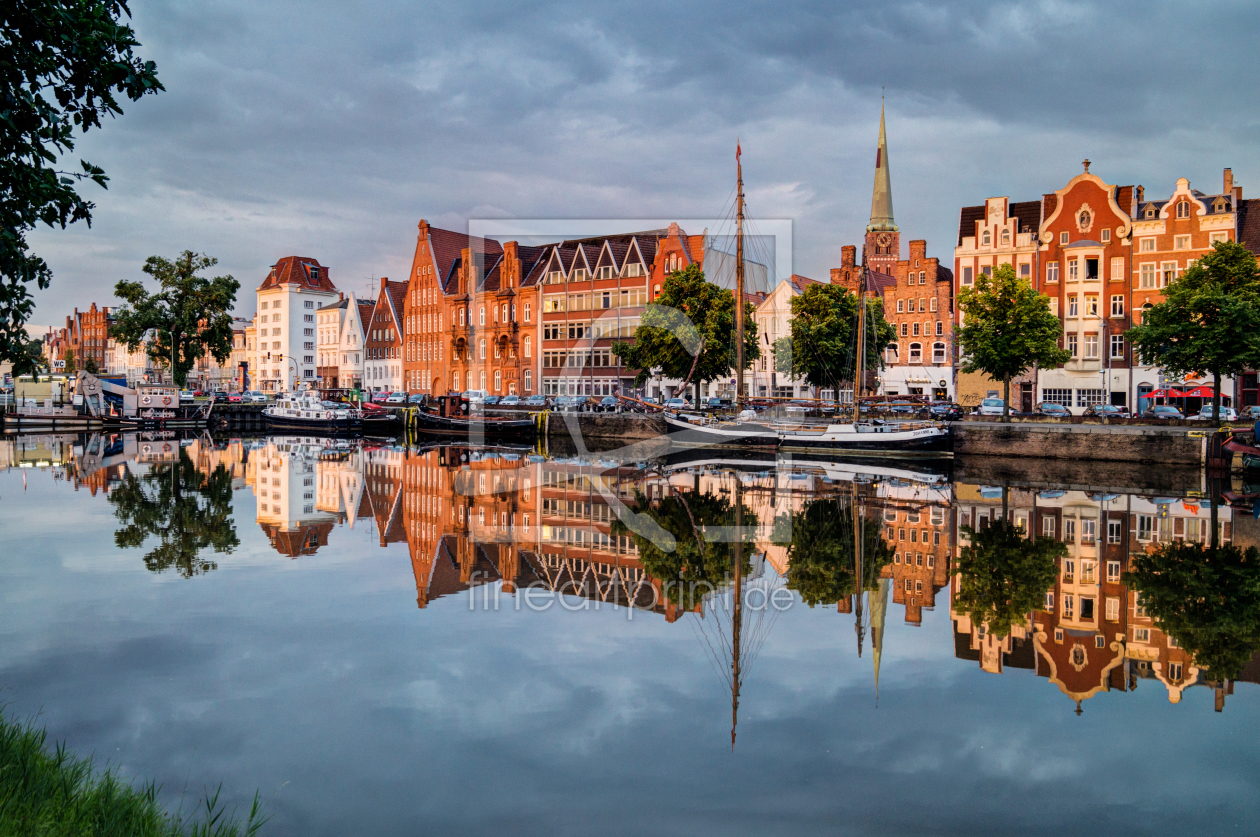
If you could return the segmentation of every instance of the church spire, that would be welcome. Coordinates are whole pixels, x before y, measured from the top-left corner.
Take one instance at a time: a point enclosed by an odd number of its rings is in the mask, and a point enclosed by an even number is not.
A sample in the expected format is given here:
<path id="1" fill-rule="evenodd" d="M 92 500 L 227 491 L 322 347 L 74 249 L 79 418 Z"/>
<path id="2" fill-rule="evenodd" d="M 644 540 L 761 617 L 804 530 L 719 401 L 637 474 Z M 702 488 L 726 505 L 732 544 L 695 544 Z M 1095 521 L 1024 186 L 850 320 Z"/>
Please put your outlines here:
<path id="1" fill-rule="evenodd" d="M 866 231 L 898 231 L 894 220 L 885 126 L 884 109 L 881 101 L 881 115 L 870 221 Z"/>

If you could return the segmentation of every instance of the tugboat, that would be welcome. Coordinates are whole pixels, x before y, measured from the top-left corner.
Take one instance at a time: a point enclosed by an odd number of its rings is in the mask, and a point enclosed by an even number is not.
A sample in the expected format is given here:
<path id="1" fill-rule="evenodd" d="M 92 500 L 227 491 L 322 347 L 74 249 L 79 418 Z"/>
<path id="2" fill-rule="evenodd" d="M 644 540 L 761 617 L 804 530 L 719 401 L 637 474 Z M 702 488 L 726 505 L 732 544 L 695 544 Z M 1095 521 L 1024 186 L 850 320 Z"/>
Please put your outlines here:
<path id="1" fill-rule="evenodd" d="M 524 441 L 533 439 L 538 429 L 538 420 L 534 417 L 519 419 L 498 418 L 479 416 L 474 418 L 470 413 L 469 400 L 457 395 L 436 397 L 436 408 L 410 408 L 404 414 L 406 424 L 412 432 L 422 435 L 432 434 L 468 438 L 519 439 Z"/>
<path id="2" fill-rule="evenodd" d="M 318 432 L 342 432 L 360 429 L 363 423 L 362 412 L 348 407 L 331 407 L 326 404 L 313 392 L 305 391 L 287 395 L 269 404 L 263 411 L 264 422 L 270 427 L 280 429 L 299 429 Z"/>

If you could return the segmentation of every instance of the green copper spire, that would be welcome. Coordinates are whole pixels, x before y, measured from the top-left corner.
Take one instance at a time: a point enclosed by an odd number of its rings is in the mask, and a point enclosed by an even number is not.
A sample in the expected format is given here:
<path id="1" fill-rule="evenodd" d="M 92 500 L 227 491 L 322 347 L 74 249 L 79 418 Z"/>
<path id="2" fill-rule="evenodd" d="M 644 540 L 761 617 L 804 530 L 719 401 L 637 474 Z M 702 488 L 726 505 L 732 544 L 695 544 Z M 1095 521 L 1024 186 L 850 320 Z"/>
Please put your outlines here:
<path id="1" fill-rule="evenodd" d="M 897 231 L 893 211 L 889 165 L 885 126 L 884 109 L 881 103 L 881 115 L 870 221 L 867 227 L 867 231 Z"/>

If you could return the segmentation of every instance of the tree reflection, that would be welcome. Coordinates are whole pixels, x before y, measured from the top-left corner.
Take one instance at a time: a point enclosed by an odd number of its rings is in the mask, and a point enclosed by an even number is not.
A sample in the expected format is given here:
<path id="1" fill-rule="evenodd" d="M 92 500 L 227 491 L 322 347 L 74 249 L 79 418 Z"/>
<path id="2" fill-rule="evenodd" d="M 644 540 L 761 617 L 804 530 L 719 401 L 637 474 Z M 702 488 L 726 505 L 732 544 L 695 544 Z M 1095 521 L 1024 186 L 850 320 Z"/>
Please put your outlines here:
<path id="1" fill-rule="evenodd" d="M 797 592 L 810 608 L 818 604 L 833 604 L 856 592 L 875 589 L 883 567 L 891 563 L 893 555 L 892 547 L 882 538 L 882 523 L 876 519 L 868 519 L 860 515 L 860 533 L 855 533 L 853 506 L 834 498 L 811 501 L 799 511 L 776 519 L 772 540 L 777 545 L 786 547 L 789 566 L 787 587 Z M 859 587 L 857 575 L 860 570 L 862 578 Z M 855 554 L 859 545 L 862 553 Z"/>
<path id="2" fill-rule="evenodd" d="M 953 599 L 953 608 L 960 613 L 967 613 L 975 624 L 987 626 L 987 630 L 998 639 L 1008 636 L 1013 625 L 1024 621 L 1028 613 L 1044 604 L 1046 593 L 1054 583 L 1057 574 L 1056 560 L 1067 556 L 1067 545 L 1042 535 L 1030 540 L 1024 532 L 1004 517 L 979 532 L 964 526 L 961 531 L 969 538 L 969 544 L 962 548 L 957 563 L 958 584 Z"/>
<path id="3" fill-rule="evenodd" d="M 177 462 L 155 464 L 142 476 L 130 471 L 108 495 L 116 516 L 124 525 L 115 532 L 115 542 L 120 547 L 139 548 L 152 536 L 157 536 L 161 542 L 144 556 L 145 567 L 154 572 L 173 570 L 186 579 L 217 569 L 217 563 L 200 556 L 200 551 L 210 548 L 217 553 L 229 553 L 240 544 L 231 515 L 232 475 L 222 464 L 207 476 L 200 471 L 182 447 Z"/>
<path id="4" fill-rule="evenodd" d="M 738 539 L 743 545 L 743 570 L 746 575 L 752 571 L 750 557 L 754 550 L 757 517 L 747 505 L 743 506 L 742 531 L 737 531 L 736 504 L 724 496 L 708 492 L 674 492 L 660 500 L 650 500 L 636 490 L 634 502 L 627 504 L 631 511 L 648 516 L 673 538 L 673 544 L 660 537 L 650 538 L 633 531 L 619 519 L 613 521 L 612 534 L 632 536 L 639 553 L 640 562 L 645 572 L 661 582 L 663 598 L 689 611 L 697 607 L 705 595 L 730 583 L 733 568 L 732 545 Z"/>
<path id="5" fill-rule="evenodd" d="M 1212 679 L 1219 681 L 1234 678 L 1260 645 L 1260 550 L 1253 546 L 1245 550 L 1232 544 L 1214 545 L 1175 541 L 1161 545 L 1152 552 L 1135 556 L 1124 581 L 1139 593 L 1141 604 L 1161 629 L 1192 655 L 1196 665 L 1208 671 Z"/>

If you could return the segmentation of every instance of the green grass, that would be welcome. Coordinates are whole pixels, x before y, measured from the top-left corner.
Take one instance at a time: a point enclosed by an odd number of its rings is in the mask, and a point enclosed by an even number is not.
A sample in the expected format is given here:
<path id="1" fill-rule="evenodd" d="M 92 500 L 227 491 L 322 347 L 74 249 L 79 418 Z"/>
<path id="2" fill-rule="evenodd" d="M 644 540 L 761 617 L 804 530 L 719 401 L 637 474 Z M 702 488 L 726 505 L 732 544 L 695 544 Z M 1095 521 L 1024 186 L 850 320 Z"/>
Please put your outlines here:
<path id="1" fill-rule="evenodd" d="M 257 792 L 244 824 L 226 815 L 219 802 L 219 790 L 207 795 L 192 817 L 184 817 L 180 811 L 169 815 L 158 801 L 158 787 L 151 782 L 137 787 L 119 778 L 111 768 L 98 772 L 91 758 L 78 758 L 67 751 L 64 744 L 48 745 L 46 731 L 29 723 L 14 723 L 0 714 L 0 837 L 27 835 L 34 837 L 225 837 L 253 837 L 264 823 Z"/>

